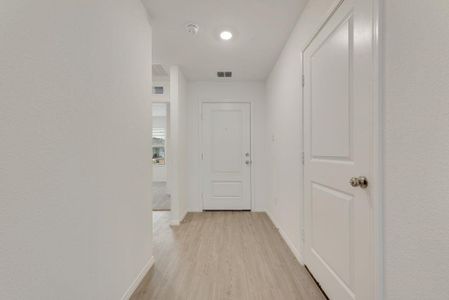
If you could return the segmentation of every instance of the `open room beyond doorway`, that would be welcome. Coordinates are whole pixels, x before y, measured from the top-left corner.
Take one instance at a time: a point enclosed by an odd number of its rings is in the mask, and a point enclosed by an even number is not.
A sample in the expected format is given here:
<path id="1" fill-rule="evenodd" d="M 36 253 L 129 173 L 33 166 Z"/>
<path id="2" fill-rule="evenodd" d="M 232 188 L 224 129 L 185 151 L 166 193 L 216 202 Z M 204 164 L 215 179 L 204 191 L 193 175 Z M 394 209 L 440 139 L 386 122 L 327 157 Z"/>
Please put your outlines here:
<path id="1" fill-rule="evenodd" d="M 153 121 L 152 136 L 152 150 L 153 180 L 152 184 L 153 190 L 153 211 L 167 211 L 171 210 L 171 205 L 170 196 L 168 188 L 168 170 L 167 172 L 168 150 L 169 114 L 168 103 L 153 103 L 152 108 Z M 153 93 L 155 92 L 156 88 L 153 88 Z"/>

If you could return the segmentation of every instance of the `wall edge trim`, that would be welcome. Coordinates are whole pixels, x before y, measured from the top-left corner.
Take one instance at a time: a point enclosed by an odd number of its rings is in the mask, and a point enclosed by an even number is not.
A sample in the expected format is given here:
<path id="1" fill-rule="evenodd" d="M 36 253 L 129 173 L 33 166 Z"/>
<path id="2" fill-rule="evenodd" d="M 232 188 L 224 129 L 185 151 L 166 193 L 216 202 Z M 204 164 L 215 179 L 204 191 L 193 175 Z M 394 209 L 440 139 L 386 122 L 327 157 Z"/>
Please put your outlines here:
<path id="1" fill-rule="evenodd" d="M 151 256 L 150 258 L 144 266 L 141 271 L 135 279 L 121 298 L 121 300 L 128 300 L 133 294 L 136 291 L 143 279 L 151 269 L 154 266 L 155 260 L 154 256 Z"/>

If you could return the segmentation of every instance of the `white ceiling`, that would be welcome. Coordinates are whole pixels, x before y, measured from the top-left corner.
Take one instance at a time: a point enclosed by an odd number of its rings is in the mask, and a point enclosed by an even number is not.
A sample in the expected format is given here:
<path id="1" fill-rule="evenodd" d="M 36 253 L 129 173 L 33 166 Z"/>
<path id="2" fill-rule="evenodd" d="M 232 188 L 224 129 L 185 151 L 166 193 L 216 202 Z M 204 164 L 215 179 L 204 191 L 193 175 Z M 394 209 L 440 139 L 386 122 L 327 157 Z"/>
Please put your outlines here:
<path id="1" fill-rule="evenodd" d="M 168 77 L 169 74 L 168 73 L 164 67 L 165 66 L 163 66 L 159 64 L 153 64 L 152 67 L 152 73 L 154 77 Z"/>
<path id="2" fill-rule="evenodd" d="M 165 65 L 180 65 L 186 76 L 192 80 L 230 80 L 216 78 L 216 71 L 233 71 L 233 80 L 261 80 L 267 77 L 277 59 L 307 0 L 143 0 L 146 6 L 151 19 L 153 28 L 153 57 L 154 63 Z M 190 23 L 197 23 L 200 27 L 199 33 L 195 37 L 185 31 L 185 26 Z M 219 32 L 223 29 L 230 29 L 235 37 L 229 41 L 220 41 Z"/>

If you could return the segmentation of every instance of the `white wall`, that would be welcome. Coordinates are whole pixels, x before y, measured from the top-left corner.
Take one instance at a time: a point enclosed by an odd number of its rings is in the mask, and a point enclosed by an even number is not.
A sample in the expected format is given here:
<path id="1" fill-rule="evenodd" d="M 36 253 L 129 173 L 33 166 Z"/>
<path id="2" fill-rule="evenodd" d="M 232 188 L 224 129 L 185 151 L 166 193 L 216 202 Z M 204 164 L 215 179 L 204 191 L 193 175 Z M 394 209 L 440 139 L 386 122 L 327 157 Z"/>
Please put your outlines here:
<path id="1" fill-rule="evenodd" d="M 449 4 L 447 0 L 420 1 L 416 0 L 385 0 L 385 177 L 385 285 L 386 299 L 449 299 L 449 214 L 449 24 Z"/>
<path id="2" fill-rule="evenodd" d="M 187 168 L 187 81 L 182 72 L 178 66 L 172 66 L 170 69 L 170 136 L 169 140 L 170 148 L 169 159 L 168 182 L 170 183 L 171 201 L 172 224 L 178 224 L 183 218 L 187 211 L 187 178 L 191 176 Z"/>
<path id="3" fill-rule="evenodd" d="M 265 135 L 267 152 L 267 160 L 269 164 L 268 179 L 268 205 L 267 210 L 285 238 L 293 249 L 296 255 L 300 260 L 301 244 L 301 229 L 303 225 L 302 214 L 303 202 L 302 177 L 303 171 L 302 162 L 302 88 L 300 82 L 300 77 L 302 73 L 301 52 L 323 22 L 335 0 L 314 0 L 307 4 L 266 83 L 267 102 L 266 111 L 267 130 Z"/>
<path id="4" fill-rule="evenodd" d="M 266 187 L 264 143 L 265 129 L 264 119 L 265 115 L 265 94 L 263 82 L 209 82 L 190 82 L 188 86 L 188 135 L 189 187 L 189 194 L 188 207 L 189 211 L 202 211 L 201 188 L 201 162 L 200 157 L 201 153 L 200 142 L 200 119 L 201 103 L 205 101 L 212 102 L 210 101 L 224 102 L 228 101 L 245 102 L 251 103 L 252 149 L 252 159 L 253 205 L 253 210 L 260 211 L 265 210 L 266 205 L 265 201 Z"/>
<path id="5" fill-rule="evenodd" d="M 153 165 L 153 182 L 167 182 L 167 169 L 165 165 Z"/>
<path id="6" fill-rule="evenodd" d="M 151 139 L 151 46 L 151 32 L 144 9 L 138 0 L 119 1 L 41 0 L 2 0 L 0 12 L 0 285 L 0 299 L 118 299 L 122 297 L 152 256 L 151 177 Z"/>
<path id="7" fill-rule="evenodd" d="M 167 182 L 167 170 L 166 165 L 160 165 L 154 164 L 153 167 L 153 182 Z"/>

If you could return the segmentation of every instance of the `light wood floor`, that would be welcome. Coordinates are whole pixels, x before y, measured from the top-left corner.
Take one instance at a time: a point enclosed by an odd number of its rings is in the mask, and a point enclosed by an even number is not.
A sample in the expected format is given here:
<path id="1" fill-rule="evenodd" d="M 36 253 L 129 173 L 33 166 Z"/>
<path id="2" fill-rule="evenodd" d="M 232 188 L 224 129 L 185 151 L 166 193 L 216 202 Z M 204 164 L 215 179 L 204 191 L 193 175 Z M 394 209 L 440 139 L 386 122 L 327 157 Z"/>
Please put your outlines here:
<path id="1" fill-rule="evenodd" d="M 154 254 L 156 263 L 141 283 L 131 299 L 159 299 L 163 300 L 182 299 L 202 300 L 243 299 L 266 299 L 287 300 L 291 299 L 306 300 L 325 299 L 305 268 L 299 264 L 268 217 L 265 213 L 239 212 L 219 212 L 189 213 L 180 227 L 169 227 L 169 212 L 154 212 Z"/>

